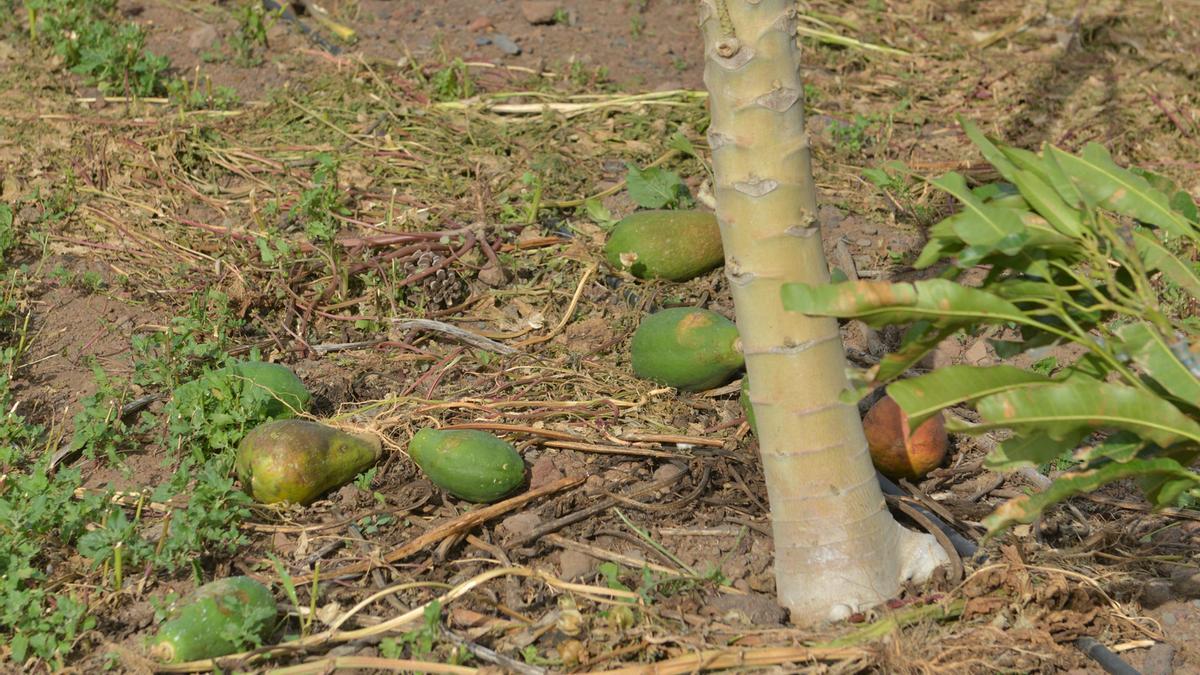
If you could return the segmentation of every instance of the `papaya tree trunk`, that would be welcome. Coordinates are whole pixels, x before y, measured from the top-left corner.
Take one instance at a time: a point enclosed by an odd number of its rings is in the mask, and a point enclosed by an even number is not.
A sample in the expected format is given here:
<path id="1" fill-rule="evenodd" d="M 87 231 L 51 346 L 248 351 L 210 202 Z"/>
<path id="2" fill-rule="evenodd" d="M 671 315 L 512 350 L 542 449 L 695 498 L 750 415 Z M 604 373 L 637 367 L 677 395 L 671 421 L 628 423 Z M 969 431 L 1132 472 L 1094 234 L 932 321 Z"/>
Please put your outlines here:
<path id="1" fill-rule="evenodd" d="M 837 619 L 894 595 L 904 579 L 923 579 L 946 558 L 931 536 L 902 529 L 888 512 L 872 466 L 857 408 L 838 399 L 847 386 L 844 351 L 836 321 L 783 310 L 780 287 L 786 283 L 827 284 L 828 274 L 817 218 L 808 138 L 805 134 L 799 52 L 795 36 L 795 0 L 701 0 L 701 22 L 705 43 L 705 82 L 710 94 L 711 123 L 708 136 L 712 152 L 718 218 L 747 369 L 771 511 L 778 597 L 798 624 Z"/>

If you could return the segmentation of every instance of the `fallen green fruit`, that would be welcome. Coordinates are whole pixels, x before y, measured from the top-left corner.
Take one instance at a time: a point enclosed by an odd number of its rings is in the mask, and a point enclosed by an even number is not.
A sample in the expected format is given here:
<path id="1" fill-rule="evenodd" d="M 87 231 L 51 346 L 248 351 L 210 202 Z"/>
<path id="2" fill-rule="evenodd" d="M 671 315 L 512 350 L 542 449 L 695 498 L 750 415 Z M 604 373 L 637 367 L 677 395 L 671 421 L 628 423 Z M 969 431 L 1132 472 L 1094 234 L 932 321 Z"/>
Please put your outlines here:
<path id="1" fill-rule="evenodd" d="M 525 476 L 525 466 L 521 457 L 511 445 L 487 432 L 472 430 L 439 430 L 427 428 L 419 431 L 411 439 L 408 451 L 409 456 L 434 484 L 455 496 L 471 502 L 486 503 L 495 501 L 511 493 L 523 484 Z"/>
<path id="2" fill-rule="evenodd" d="M 723 251 L 719 227 L 715 216 L 710 212 L 679 210 L 637 211 L 623 219 L 613 228 L 605 247 L 606 260 L 615 268 L 629 272 L 639 278 L 660 278 L 676 281 L 686 281 L 723 264 Z"/>
<path id="3" fill-rule="evenodd" d="M 245 490 L 256 500 L 263 503 L 291 502 L 307 505 L 325 492 L 349 482 L 376 462 L 382 451 L 380 440 L 369 434 L 351 434 L 313 421 L 289 419 L 269 422 L 259 426 L 244 437 L 239 446 L 236 462 L 236 470 Z"/>
<path id="4" fill-rule="evenodd" d="M 258 646 L 274 625 L 277 614 L 275 601 L 270 589 L 248 577 L 239 576 L 221 579 L 202 586 L 177 604 L 150 643 L 150 656 L 164 662 L 179 662 L 220 657 L 236 652 L 243 648 Z"/>
<path id="5" fill-rule="evenodd" d="M 700 391 L 725 384 L 744 364 L 738 332 L 734 323 L 710 310 L 695 308 L 674 308 L 661 311 L 646 317 L 635 332 L 631 346 L 633 370 L 637 376 L 686 391 Z"/>
<path id="6" fill-rule="evenodd" d="M 300 379 L 288 367 L 278 364 L 256 361 L 241 361 L 205 374 L 180 386 L 173 395 L 173 400 L 197 400 L 194 396 L 195 391 L 207 391 L 226 390 L 237 393 L 240 397 L 240 405 L 250 415 L 260 415 L 265 418 L 278 419 L 294 417 L 298 413 L 304 411 L 311 398 L 311 394 Z"/>

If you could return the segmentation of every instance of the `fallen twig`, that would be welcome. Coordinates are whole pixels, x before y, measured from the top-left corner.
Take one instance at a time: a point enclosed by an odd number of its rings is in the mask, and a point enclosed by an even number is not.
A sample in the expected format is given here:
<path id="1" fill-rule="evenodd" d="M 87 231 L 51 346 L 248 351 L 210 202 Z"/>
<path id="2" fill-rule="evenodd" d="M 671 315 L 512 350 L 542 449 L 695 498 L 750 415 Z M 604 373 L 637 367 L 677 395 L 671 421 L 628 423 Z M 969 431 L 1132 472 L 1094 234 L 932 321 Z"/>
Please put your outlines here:
<path id="1" fill-rule="evenodd" d="M 426 319 L 392 319 L 392 323 L 398 331 L 417 329 L 439 332 L 456 338 L 473 346 L 503 354 L 516 354 L 518 350 L 491 339 L 447 323 L 439 321 Z"/>

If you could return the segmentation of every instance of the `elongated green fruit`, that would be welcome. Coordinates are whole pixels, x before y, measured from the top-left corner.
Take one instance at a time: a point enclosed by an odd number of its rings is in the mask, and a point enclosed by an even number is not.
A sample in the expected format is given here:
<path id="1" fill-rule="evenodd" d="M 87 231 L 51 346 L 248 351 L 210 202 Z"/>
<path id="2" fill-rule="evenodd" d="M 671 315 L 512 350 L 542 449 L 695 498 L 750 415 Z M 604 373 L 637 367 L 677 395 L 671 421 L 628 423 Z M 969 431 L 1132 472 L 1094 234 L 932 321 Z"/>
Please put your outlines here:
<path id="1" fill-rule="evenodd" d="M 259 582 L 244 576 L 216 580 L 199 588 L 175 607 L 150 643 L 150 653 L 152 657 L 165 662 L 180 662 L 219 657 L 256 645 L 273 627 L 277 614 L 275 602 L 270 590 Z"/>
<path id="2" fill-rule="evenodd" d="M 382 451 L 380 440 L 371 434 L 351 434 L 313 421 L 291 419 L 272 421 L 259 426 L 244 437 L 238 448 L 236 470 L 245 490 L 256 500 L 263 503 L 290 502 L 308 504 L 330 489 L 346 484 L 377 461 Z"/>
<path id="3" fill-rule="evenodd" d="M 613 267 L 629 272 L 639 278 L 660 278 L 676 281 L 685 281 L 722 265 L 724 259 L 719 230 L 715 216 L 710 212 L 683 210 L 651 210 L 635 212 L 620 221 L 612 231 L 605 247 L 606 258 Z"/>
<path id="4" fill-rule="evenodd" d="M 417 432 L 410 441 L 408 452 L 410 457 L 433 483 L 453 495 L 471 502 L 486 503 L 495 501 L 511 493 L 523 484 L 525 476 L 525 466 L 521 457 L 511 445 L 491 434 L 475 430 L 439 430 L 426 428 Z"/>
<path id="5" fill-rule="evenodd" d="M 814 318 L 783 309 L 781 287 L 794 281 L 814 285 L 828 283 L 828 267 L 823 255 L 808 135 L 804 128 L 802 71 L 796 36 L 797 4 L 792 0 L 699 0 L 711 121 L 707 131 L 714 172 L 713 190 L 726 260 L 725 264 L 745 356 L 772 521 L 777 589 L 794 622 L 810 623 L 839 618 L 894 595 L 905 578 L 924 578 L 946 557 L 931 537 L 902 529 L 889 514 L 875 478 L 857 409 L 839 400 L 847 386 L 845 358 L 836 320 Z"/>
<path id="6" fill-rule="evenodd" d="M 734 323 L 713 311 L 697 308 L 671 308 L 645 317 L 635 332 L 631 345 L 632 367 L 637 376 L 687 391 L 700 391 L 727 383 L 744 364 L 738 332 Z"/>

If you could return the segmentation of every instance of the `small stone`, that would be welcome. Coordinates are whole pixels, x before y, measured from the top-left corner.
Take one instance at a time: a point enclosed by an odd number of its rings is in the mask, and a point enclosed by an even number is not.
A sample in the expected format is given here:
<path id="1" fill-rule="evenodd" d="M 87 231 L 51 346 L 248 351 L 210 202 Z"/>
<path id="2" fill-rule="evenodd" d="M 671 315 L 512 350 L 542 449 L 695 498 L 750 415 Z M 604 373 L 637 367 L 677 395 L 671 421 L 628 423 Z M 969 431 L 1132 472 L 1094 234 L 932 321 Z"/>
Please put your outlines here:
<path id="1" fill-rule="evenodd" d="M 568 581 L 572 581 L 586 578 L 595 572 L 598 562 L 596 558 L 580 552 L 567 550 L 562 552 L 560 559 L 560 565 L 561 577 Z"/>
<path id="2" fill-rule="evenodd" d="M 989 349 L 986 339 L 981 338 L 969 347 L 963 355 L 965 362 L 971 365 L 981 365 L 989 360 Z"/>
<path id="3" fill-rule="evenodd" d="M 492 42 L 491 38 L 484 36 L 480 36 L 475 38 L 475 42 L 476 46 L 485 46 L 491 44 Z"/>
<path id="4" fill-rule="evenodd" d="M 1161 620 L 1163 624 L 1168 626 L 1172 626 L 1176 624 L 1178 620 L 1176 616 L 1173 612 L 1164 612 L 1161 616 Z"/>
<path id="5" fill-rule="evenodd" d="M 1183 598 L 1200 598 L 1200 570 L 1193 568 L 1186 568 L 1173 574 L 1171 583 L 1172 589 L 1175 593 Z"/>
<path id="6" fill-rule="evenodd" d="M 587 478 L 584 484 L 584 491 L 589 494 L 600 494 L 605 490 L 606 484 L 604 479 L 602 476 L 593 474 Z"/>
<path id="7" fill-rule="evenodd" d="M 1143 587 L 1141 597 L 1141 603 L 1143 607 L 1150 608 L 1154 608 L 1164 604 L 1172 598 L 1173 593 L 1170 582 L 1162 579 L 1156 579 L 1146 583 Z"/>
<path id="8" fill-rule="evenodd" d="M 504 284 L 508 281 L 508 276 L 506 271 L 500 266 L 494 263 L 490 263 L 478 271 L 478 279 L 489 286 L 498 287 Z M 495 41 L 499 44 L 498 40 Z"/>
<path id="9" fill-rule="evenodd" d="M 527 22 L 534 25 L 554 23 L 560 7 L 558 3 L 552 0 L 529 0 L 521 3 L 520 9 L 523 16 Z"/>
<path id="10" fill-rule="evenodd" d="M 530 486 L 530 490 L 534 490 L 541 486 L 551 483 L 564 477 L 564 473 L 560 470 L 552 457 L 548 455 L 544 455 L 536 460 L 531 467 Z"/>
<path id="11" fill-rule="evenodd" d="M 656 483 L 661 481 L 665 481 L 679 476 L 686 471 L 677 465 L 668 463 L 657 468 L 652 475 L 652 481 Z"/>
<path id="12" fill-rule="evenodd" d="M 510 55 L 519 55 L 522 51 L 520 46 L 514 41 L 506 35 L 497 33 L 493 36 L 492 41 L 503 53 Z"/>
<path id="13" fill-rule="evenodd" d="M 489 17 L 481 15 L 473 19 L 467 26 L 467 30 L 470 32 L 480 32 L 493 28 L 493 23 Z"/>
<path id="14" fill-rule="evenodd" d="M 210 48 L 219 37 L 217 30 L 214 26 L 208 24 L 204 24 L 189 32 L 187 38 L 187 44 L 188 48 L 194 51 L 201 51 Z"/>
<path id="15" fill-rule="evenodd" d="M 877 234 L 879 230 L 877 226 L 873 225 L 863 225 L 861 228 L 862 233 L 868 235 L 873 235 Z"/>
<path id="16" fill-rule="evenodd" d="M 1144 675 L 1172 675 L 1175 671 L 1173 663 L 1176 650 L 1172 645 L 1164 643 L 1157 643 L 1149 648 L 1144 658 L 1140 672 Z"/>
<path id="17" fill-rule="evenodd" d="M 533 512 L 521 512 L 505 518 L 497 527 L 511 537 L 518 537 L 527 534 L 535 529 L 541 524 L 542 520 L 540 516 Z"/>
<path id="18" fill-rule="evenodd" d="M 873 246 L 873 240 L 868 238 L 861 238 L 855 241 L 856 245 L 863 248 L 867 248 Z"/>

